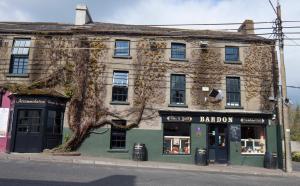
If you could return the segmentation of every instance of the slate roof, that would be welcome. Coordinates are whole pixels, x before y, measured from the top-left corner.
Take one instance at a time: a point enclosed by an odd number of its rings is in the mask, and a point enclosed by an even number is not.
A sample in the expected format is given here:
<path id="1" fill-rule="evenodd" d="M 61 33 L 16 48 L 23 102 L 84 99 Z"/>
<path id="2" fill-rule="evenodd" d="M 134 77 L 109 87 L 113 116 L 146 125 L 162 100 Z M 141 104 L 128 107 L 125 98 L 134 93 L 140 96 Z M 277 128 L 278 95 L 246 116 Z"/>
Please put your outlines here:
<path id="1" fill-rule="evenodd" d="M 5 33 L 26 34 L 66 34 L 70 35 L 77 34 L 90 34 L 113 35 L 143 36 L 181 37 L 190 38 L 210 39 L 233 40 L 252 41 L 269 42 L 274 42 L 273 40 L 264 38 L 256 35 L 249 35 L 238 32 L 217 31 L 211 30 L 194 30 L 188 29 L 168 28 L 148 26 L 136 25 L 131 25 L 97 22 L 88 24 L 81 26 L 77 26 L 72 24 L 37 22 L 0 22 L 0 35 Z"/>

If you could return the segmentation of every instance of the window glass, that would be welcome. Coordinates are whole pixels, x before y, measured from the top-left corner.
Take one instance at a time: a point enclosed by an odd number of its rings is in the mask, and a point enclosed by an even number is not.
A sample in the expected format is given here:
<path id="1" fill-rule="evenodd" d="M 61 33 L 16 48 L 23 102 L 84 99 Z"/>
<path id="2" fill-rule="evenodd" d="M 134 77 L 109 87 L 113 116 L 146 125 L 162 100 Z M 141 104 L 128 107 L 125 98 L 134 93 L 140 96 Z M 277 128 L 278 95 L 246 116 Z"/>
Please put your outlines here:
<path id="1" fill-rule="evenodd" d="M 186 57 L 186 45 L 181 43 L 172 43 L 171 46 L 171 58 L 178 59 L 185 59 Z"/>
<path id="2" fill-rule="evenodd" d="M 266 150 L 265 130 L 265 126 L 241 126 L 241 153 L 244 154 L 264 154 Z"/>
<path id="3" fill-rule="evenodd" d="M 17 124 L 17 131 L 20 132 L 32 133 L 36 133 L 40 132 L 41 118 L 41 110 L 20 110 L 18 111 Z"/>
<path id="4" fill-rule="evenodd" d="M 111 131 L 111 149 L 122 149 L 126 148 L 126 129 L 123 129 L 112 126 Z M 126 121 L 122 120 L 114 120 L 114 122 L 120 125 L 126 126 Z"/>
<path id="5" fill-rule="evenodd" d="M 29 49 L 31 41 L 28 39 L 18 39 L 14 41 L 14 45 L 12 50 L 12 54 L 23 55 L 28 55 L 29 53 Z"/>
<path id="6" fill-rule="evenodd" d="M 116 71 L 113 73 L 113 85 L 118 86 L 128 86 L 128 72 L 124 72 Z"/>
<path id="7" fill-rule="evenodd" d="M 116 71 L 113 75 L 113 80 L 112 97 L 112 101 L 121 102 L 126 102 L 128 97 L 128 72 L 124 72 Z"/>
<path id="8" fill-rule="evenodd" d="M 237 47 L 230 47 L 226 46 L 225 49 L 225 61 L 238 61 L 239 59 L 239 48 Z"/>
<path id="9" fill-rule="evenodd" d="M 240 78 L 238 77 L 227 77 L 226 80 L 226 105 L 229 106 L 240 106 Z"/>
<path id="10" fill-rule="evenodd" d="M 129 56 L 130 54 L 130 45 L 129 41 L 123 40 L 117 40 L 115 43 L 115 56 Z"/>
<path id="11" fill-rule="evenodd" d="M 171 104 L 185 104 L 185 82 L 185 75 L 171 75 Z"/>
<path id="12" fill-rule="evenodd" d="M 28 65 L 29 49 L 31 41 L 28 39 L 16 39 L 15 41 L 14 39 L 14 44 L 12 50 L 11 60 L 10 65 L 10 73 L 17 74 L 27 74 L 28 72 Z"/>
<path id="13" fill-rule="evenodd" d="M 63 116 L 63 112 L 57 111 L 48 111 L 47 129 L 47 134 L 62 134 Z"/>
<path id="14" fill-rule="evenodd" d="M 190 124 L 174 123 L 165 123 L 164 126 L 164 136 L 163 153 L 166 154 L 190 154 Z"/>

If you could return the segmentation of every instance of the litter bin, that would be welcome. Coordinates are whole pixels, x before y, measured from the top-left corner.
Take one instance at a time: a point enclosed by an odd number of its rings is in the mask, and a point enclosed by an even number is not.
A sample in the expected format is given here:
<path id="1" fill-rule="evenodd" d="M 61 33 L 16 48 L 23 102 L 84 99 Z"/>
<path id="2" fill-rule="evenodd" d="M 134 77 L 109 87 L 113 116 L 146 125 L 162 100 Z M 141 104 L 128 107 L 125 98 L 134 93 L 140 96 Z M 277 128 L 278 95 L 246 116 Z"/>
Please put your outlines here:
<path id="1" fill-rule="evenodd" d="M 133 150 L 132 159 L 136 161 L 146 161 L 147 159 L 147 150 L 145 144 L 139 143 L 135 143 L 133 147 Z"/>
<path id="2" fill-rule="evenodd" d="M 277 157 L 276 153 L 266 152 L 264 158 L 264 167 L 270 169 L 276 169 L 277 167 Z"/>
<path id="3" fill-rule="evenodd" d="M 277 160 L 278 162 L 277 154 L 276 153 L 272 153 L 272 157 L 271 166 L 272 169 L 276 169 L 277 167 Z"/>
<path id="4" fill-rule="evenodd" d="M 196 165 L 200 165 L 204 166 L 208 165 L 207 156 L 207 154 L 206 149 L 204 149 L 196 148 L 195 159 L 195 163 Z"/>

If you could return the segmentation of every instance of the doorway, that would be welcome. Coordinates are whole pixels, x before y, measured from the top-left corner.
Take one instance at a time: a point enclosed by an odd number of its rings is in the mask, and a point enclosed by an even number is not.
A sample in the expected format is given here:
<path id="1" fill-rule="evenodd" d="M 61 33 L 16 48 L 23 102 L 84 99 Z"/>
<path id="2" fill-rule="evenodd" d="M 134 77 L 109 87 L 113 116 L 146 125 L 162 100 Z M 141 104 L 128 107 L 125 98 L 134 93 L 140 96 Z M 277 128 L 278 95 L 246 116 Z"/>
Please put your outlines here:
<path id="1" fill-rule="evenodd" d="M 42 133 L 41 128 L 42 130 L 42 110 L 36 109 L 35 110 L 31 109 L 21 109 L 17 111 L 16 128 L 16 132 L 14 148 L 14 152 L 40 152 L 42 149 L 42 141 L 43 143 Z"/>
<path id="2" fill-rule="evenodd" d="M 216 163 L 227 163 L 228 159 L 228 145 L 227 125 L 218 125 L 210 124 L 208 127 L 208 150 L 209 162 Z"/>

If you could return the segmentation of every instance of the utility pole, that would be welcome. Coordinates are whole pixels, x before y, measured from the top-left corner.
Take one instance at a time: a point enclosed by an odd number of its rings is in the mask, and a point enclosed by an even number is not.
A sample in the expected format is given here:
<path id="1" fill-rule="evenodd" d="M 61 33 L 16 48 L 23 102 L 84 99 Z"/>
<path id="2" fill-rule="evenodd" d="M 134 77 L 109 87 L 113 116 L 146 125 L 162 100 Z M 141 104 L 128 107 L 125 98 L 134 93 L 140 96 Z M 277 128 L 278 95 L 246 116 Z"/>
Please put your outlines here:
<path id="1" fill-rule="evenodd" d="M 291 150 L 290 141 L 290 130 L 288 116 L 288 104 L 287 93 L 286 80 L 286 76 L 284 60 L 284 37 L 282 24 L 281 13 L 281 7 L 279 1 L 277 1 L 276 13 L 277 15 L 276 23 L 277 27 L 277 35 L 279 43 L 280 61 L 280 67 L 281 87 L 281 99 L 280 101 L 282 105 L 282 117 L 283 117 L 281 121 L 283 122 L 284 146 L 284 151 L 285 161 L 284 163 L 286 172 L 292 172 Z"/>

